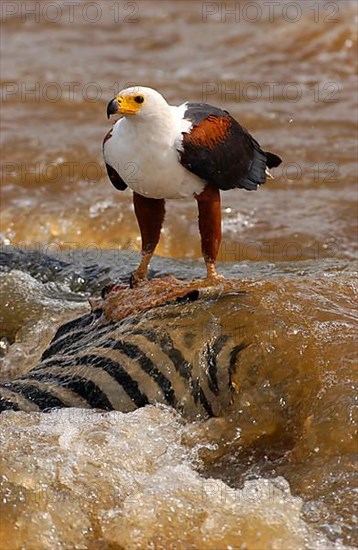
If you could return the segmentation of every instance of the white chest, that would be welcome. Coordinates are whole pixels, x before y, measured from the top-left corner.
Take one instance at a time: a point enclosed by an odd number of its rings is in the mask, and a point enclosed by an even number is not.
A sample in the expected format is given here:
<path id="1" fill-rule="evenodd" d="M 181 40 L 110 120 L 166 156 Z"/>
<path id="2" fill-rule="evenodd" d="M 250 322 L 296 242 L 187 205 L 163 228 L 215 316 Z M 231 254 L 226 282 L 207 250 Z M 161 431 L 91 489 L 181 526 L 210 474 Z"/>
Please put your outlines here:
<path id="1" fill-rule="evenodd" d="M 124 119 L 120 119 L 113 128 L 112 137 L 106 142 L 104 152 L 106 162 L 111 165 L 130 188 L 139 194 L 153 198 L 185 198 L 201 192 L 206 183 L 186 169 L 180 164 L 175 142 L 179 136 L 175 130 L 171 133 L 167 131 L 164 135 L 159 133 L 142 131 L 140 125 L 131 129 L 131 124 Z"/>

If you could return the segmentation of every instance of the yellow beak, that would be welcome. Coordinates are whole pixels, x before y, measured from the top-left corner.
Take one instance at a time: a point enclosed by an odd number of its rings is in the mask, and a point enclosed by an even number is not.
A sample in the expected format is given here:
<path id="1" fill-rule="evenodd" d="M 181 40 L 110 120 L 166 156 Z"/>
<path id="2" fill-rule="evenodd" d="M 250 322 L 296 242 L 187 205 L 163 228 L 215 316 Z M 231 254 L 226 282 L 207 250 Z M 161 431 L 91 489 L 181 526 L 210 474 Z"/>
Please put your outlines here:
<path id="1" fill-rule="evenodd" d="M 118 95 L 110 101 L 107 107 L 107 118 L 110 118 L 110 115 L 114 114 L 129 115 L 134 115 L 138 111 L 139 105 L 135 102 L 131 96 L 122 96 Z"/>

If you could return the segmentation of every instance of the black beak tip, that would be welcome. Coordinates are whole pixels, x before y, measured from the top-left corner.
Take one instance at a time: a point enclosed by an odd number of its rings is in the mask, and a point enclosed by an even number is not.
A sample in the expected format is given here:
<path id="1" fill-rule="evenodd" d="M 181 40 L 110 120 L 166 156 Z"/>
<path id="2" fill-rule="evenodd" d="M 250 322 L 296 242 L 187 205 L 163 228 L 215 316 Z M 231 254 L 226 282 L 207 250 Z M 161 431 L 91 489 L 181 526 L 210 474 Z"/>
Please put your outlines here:
<path id="1" fill-rule="evenodd" d="M 108 103 L 107 108 L 107 118 L 109 119 L 112 114 L 116 114 L 118 112 L 119 106 L 118 102 L 116 98 L 114 98 Z"/>

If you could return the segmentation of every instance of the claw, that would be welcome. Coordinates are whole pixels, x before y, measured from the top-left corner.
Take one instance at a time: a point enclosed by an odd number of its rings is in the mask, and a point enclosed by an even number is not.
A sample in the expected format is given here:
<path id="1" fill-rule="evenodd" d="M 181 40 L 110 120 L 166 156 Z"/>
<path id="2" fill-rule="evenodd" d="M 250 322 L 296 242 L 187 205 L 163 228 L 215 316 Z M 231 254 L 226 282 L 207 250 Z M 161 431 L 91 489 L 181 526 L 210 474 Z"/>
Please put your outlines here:
<path id="1" fill-rule="evenodd" d="M 133 272 L 130 277 L 130 280 L 129 284 L 130 288 L 134 288 L 140 285 L 140 283 L 145 282 L 148 280 L 146 276 L 145 277 L 141 277 L 137 272 Z"/>
<path id="2" fill-rule="evenodd" d="M 203 283 L 207 286 L 213 286 L 221 283 L 225 280 L 224 276 L 218 274 L 215 267 L 215 263 L 211 261 L 206 261 L 207 275 L 207 276 L 203 281 Z"/>
<path id="3" fill-rule="evenodd" d="M 216 273 L 211 275 L 210 275 L 205 278 L 204 281 L 209 284 L 213 285 L 224 282 L 226 277 L 217 273 Z"/>
<path id="4" fill-rule="evenodd" d="M 222 285 L 226 280 L 227 279 L 223 276 L 218 274 L 212 274 L 214 275 L 210 275 L 203 279 L 198 279 L 195 281 L 198 287 L 200 288 L 213 287 Z"/>
<path id="5" fill-rule="evenodd" d="M 108 296 L 109 293 L 114 292 L 127 288 L 127 285 L 113 283 L 109 283 L 104 287 L 102 288 L 101 293 L 101 298 L 104 299 Z"/>

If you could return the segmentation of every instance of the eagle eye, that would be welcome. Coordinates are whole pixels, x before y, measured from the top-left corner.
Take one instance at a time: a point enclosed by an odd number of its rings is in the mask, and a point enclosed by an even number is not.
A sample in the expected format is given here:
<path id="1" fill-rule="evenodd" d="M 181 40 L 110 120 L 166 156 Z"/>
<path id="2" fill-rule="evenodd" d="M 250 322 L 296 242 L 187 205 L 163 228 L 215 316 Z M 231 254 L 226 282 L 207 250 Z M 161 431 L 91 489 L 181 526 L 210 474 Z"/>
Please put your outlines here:
<path id="1" fill-rule="evenodd" d="M 134 97 L 134 101 L 139 104 L 144 102 L 144 97 L 140 95 L 138 95 Z"/>

